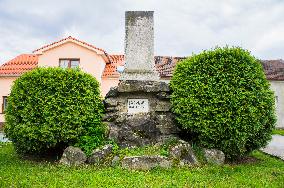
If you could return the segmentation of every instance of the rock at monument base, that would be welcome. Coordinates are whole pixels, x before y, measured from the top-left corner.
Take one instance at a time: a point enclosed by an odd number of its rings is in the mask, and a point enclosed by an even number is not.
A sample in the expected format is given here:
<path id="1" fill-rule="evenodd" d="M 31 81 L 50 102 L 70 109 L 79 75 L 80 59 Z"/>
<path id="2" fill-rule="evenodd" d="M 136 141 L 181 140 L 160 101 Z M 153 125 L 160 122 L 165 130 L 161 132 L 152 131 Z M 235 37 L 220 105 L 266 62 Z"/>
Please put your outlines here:
<path id="1" fill-rule="evenodd" d="M 204 154 L 205 158 L 208 163 L 211 163 L 219 165 L 224 164 L 225 160 L 225 156 L 223 152 L 219 150 L 215 149 L 204 149 Z"/>
<path id="2" fill-rule="evenodd" d="M 84 152 L 79 148 L 71 146 L 70 146 L 65 149 L 61 158 L 59 162 L 61 164 L 67 165 L 70 166 L 76 166 L 84 164 L 87 159 L 87 158 Z"/>
<path id="3" fill-rule="evenodd" d="M 169 168 L 172 166 L 172 162 L 166 157 L 162 156 L 134 156 L 130 157 L 125 157 L 121 162 L 123 168 L 131 169 L 136 170 L 149 170 L 155 167 L 168 168 Z"/>
<path id="4" fill-rule="evenodd" d="M 107 144 L 109 145 L 105 145 L 102 149 L 95 149 L 92 153 L 90 157 L 88 158 L 87 162 L 90 164 L 98 164 L 104 161 L 106 158 L 107 157 L 112 153 L 113 147 L 111 144 Z"/>
<path id="5" fill-rule="evenodd" d="M 112 88 L 105 98 L 104 103 L 106 109 L 106 113 L 102 120 L 109 126 L 109 139 L 115 140 L 120 147 L 130 147 L 137 146 L 137 147 L 154 144 L 161 141 L 166 137 L 173 136 L 177 136 L 180 131 L 180 129 L 175 125 L 174 116 L 170 111 L 171 105 L 169 97 L 170 95 L 170 91 L 169 84 L 161 81 L 137 80 L 125 80 L 120 82 L 116 88 Z M 142 112 L 130 112 L 129 100 L 136 100 L 147 101 L 146 110 Z"/>
<path id="6" fill-rule="evenodd" d="M 184 141 L 179 141 L 180 143 L 174 146 L 169 149 L 169 154 L 170 158 L 171 158 L 175 161 L 179 161 L 180 165 L 182 166 L 186 164 L 187 165 L 199 165 L 199 163 L 190 144 Z"/>

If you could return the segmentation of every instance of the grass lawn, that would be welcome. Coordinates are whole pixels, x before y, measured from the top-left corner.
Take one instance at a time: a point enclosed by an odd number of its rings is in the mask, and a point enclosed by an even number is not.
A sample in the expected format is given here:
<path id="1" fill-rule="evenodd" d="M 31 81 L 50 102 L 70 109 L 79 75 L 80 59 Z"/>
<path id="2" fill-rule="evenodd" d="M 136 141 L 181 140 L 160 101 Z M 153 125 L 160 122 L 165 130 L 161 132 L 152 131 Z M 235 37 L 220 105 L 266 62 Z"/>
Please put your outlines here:
<path id="1" fill-rule="evenodd" d="M 255 152 L 251 155 L 260 160 L 252 164 L 213 166 L 207 166 L 191 168 L 155 169 L 148 171 L 131 171 L 123 169 L 120 167 L 97 167 L 93 166 L 75 167 L 67 167 L 47 162 L 35 162 L 20 160 L 17 156 L 11 144 L 0 144 L 0 187 L 190 187 L 194 186 L 211 187 L 284 187 L 284 162 L 278 159 L 266 155 L 260 152 Z"/>
<path id="2" fill-rule="evenodd" d="M 284 129 L 275 129 L 274 131 L 273 129 L 273 134 L 278 134 L 284 136 Z"/>

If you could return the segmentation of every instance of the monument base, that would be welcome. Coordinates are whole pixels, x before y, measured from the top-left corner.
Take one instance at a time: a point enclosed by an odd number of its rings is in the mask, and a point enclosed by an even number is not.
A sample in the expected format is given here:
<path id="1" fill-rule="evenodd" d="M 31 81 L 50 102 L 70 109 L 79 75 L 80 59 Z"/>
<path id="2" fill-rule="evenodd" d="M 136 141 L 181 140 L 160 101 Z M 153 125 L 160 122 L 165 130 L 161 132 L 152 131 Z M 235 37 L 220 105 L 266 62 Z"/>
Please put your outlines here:
<path id="1" fill-rule="evenodd" d="M 121 74 L 120 79 L 121 80 L 139 80 L 143 81 L 145 80 L 158 81 L 160 79 L 159 74 L 159 73 L 153 70 L 149 71 L 142 71 L 144 72 L 138 70 L 128 71 L 130 70 L 126 70 Z"/>
<path id="2" fill-rule="evenodd" d="M 103 119 L 104 122 L 108 124 L 109 128 L 109 138 L 115 140 L 120 146 L 125 147 L 142 146 L 161 142 L 170 137 L 177 137 L 179 130 L 175 124 L 173 115 L 170 110 L 171 106 L 170 101 L 169 85 L 165 82 L 155 81 L 127 80 L 125 81 L 120 81 L 117 87 L 111 89 L 106 96 L 104 103 L 106 109 L 106 113 Z"/>

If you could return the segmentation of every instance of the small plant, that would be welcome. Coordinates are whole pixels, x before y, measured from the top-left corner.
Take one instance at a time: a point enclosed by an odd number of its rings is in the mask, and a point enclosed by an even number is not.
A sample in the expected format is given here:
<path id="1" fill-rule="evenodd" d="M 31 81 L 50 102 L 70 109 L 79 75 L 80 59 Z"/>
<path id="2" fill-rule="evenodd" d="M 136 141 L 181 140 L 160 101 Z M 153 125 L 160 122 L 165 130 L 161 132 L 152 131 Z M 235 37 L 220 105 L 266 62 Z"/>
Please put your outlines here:
<path id="1" fill-rule="evenodd" d="M 168 139 L 167 139 L 161 147 L 161 151 L 160 154 L 164 156 L 168 156 L 169 155 L 169 151 L 170 147 L 176 145 L 178 142 L 179 144 L 179 142 L 178 138 L 173 137 Z"/>
<path id="2" fill-rule="evenodd" d="M 204 149 L 196 144 L 197 143 L 192 143 L 191 145 L 195 155 L 196 155 L 197 158 L 200 164 L 206 164 L 207 162 L 205 156 Z"/>
<path id="3" fill-rule="evenodd" d="M 99 84 L 94 77 L 79 70 L 55 68 L 38 68 L 24 74 L 15 81 L 8 99 L 9 103 L 5 114 L 6 124 L 4 130 L 7 136 L 13 143 L 18 153 L 37 154 L 44 153 L 50 150 L 61 150 L 70 145 L 78 145 L 84 150 L 88 152 L 103 143 L 105 136 L 105 126 L 101 123 L 101 118 L 104 111 L 99 89 Z"/>
<path id="4" fill-rule="evenodd" d="M 266 145 L 271 138 L 272 130 L 274 129 L 276 120 L 274 102 L 274 94 L 270 89 L 260 62 L 256 59 L 247 51 L 237 47 L 229 48 L 230 47 L 221 48 L 217 47 L 216 49 L 202 52 L 187 59 L 177 65 L 170 84 L 172 90 L 171 101 L 173 107 L 172 109 L 179 124 L 191 138 L 202 147 L 219 149 L 223 151 L 228 159 L 234 159 L 244 156 L 253 150 L 258 149 Z"/>

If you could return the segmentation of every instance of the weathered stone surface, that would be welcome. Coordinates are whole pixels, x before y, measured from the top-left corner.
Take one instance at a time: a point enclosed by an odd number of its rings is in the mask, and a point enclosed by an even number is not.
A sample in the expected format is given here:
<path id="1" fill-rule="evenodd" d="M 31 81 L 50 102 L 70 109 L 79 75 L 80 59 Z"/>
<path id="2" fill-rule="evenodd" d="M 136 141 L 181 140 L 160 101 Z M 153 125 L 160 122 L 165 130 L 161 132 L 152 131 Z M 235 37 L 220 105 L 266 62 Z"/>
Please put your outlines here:
<path id="1" fill-rule="evenodd" d="M 174 120 L 174 116 L 169 112 L 170 113 L 165 113 L 157 115 L 157 123 L 158 123 L 157 127 L 160 131 L 162 135 L 168 135 L 175 134 L 175 135 L 179 133 L 180 131 L 180 129 L 175 125 Z"/>
<path id="2" fill-rule="evenodd" d="M 167 83 L 159 81 L 151 81 L 133 80 L 123 80 L 125 81 L 120 81 L 120 82 L 117 88 L 117 91 L 123 93 L 142 92 L 147 92 L 145 93 L 154 92 L 169 92 L 170 90 L 169 86 Z"/>
<path id="3" fill-rule="evenodd" d="M 170 99 L 170 94 L 166 92 L 160 92 L 156 95 L 158 99 Z"/>
<path id="4" fill-rule="evenodd" d="M 156 89 L 156 91 L 163 92 L 170 92 L 170 88 L 168 83 L 161 81 L 159 82 L 154 82 L 154 85 Z"/>
<path id="5" fill-rule="evenodd" d="M 123 168 L 138 170 L 147 170 L 151 169 L 155 167 L 169 168 L 172 166 L 172 162 L 166 157 L 162 156 L 133 156 L 131 157 L 125 157 L 121 162 Z"/>
<path id="6" fill-rule="evenodd" d="M 125 147 L 142 146 L 159 142 L 164 138 L 170 136 L 174 136 L 178 134 L 180 130 L 175 124 L 173 115 L 170 111 L 171 106 L 169 98 L 165 98 L 161 99 L 157 97 L 157 93 L 165 93 L 162 95 L 169 95 L 169 87 L 167 83 L 154 81 L 128 80 L 120 81 L 120 82 L 117 88 L 117 97 L 106 97 L 105 101 L 106 113 L 102 120 L 107 121 L 110 129 L 109 134 L 109 138 L 117 141 L 120 146 Z M 147 112 L 128 112 L 129 99 L 143 99 L 143 101 L 147 100 Z"/>
<path id="7" fill-rule="evenodd" d="M 102 117 L 102 121 L 103 121 L 111 122 L 117 119 L 118 117 L 118 113 L 114 112 L 113 113 L 109 112 L 103 115 L 105 116 Z"/>
<path id="8" fill-rule="evenodd" d="M 114 106 L 115 107 L 109 107 L 104 110 L 107 112 L 112 112 L 113 113 L 118 111 L 119 109 L 118 108 Z"/>
<path id="9" fill-rule="evenodd" d="M 160 133 L 160 132 L 156 125 L 156 120 L 152 113 L 142 113 L 140 114 L 130 115 L 124 114 L 125 118 L 124 122 L 119 126 L 113 128 L 117 130 L 112 131 L 117 133 L 118 137 L 117 138 L 118 143 L 123 147 L 139 146 L 143 146 L 146 144 L 150 144 L 154 143 L 159 139 Z"/>
<path id="10" fill-rule="evenodd" d="M 108 93 L 107 93 L 105 97 L 107 98 L 112 97 L 117 97 L 118 95 L 117 87 L 111 87 Z"/>
<path id="11" fill-rule="evenodd" d="M 117 105 L 117 100 L 114 99 L 116 98 L 107 98 L 104 100 L 104 104 L 106 108 L 111 107 L 116 107 Z"/>
<path id="12" fill-rule="evenodd" d="M 84 164 L 87 159 L 87 158 L 84 152 L 79 148 L 71 146 L 70 146 L 65 149 L 61 158 L 59 162 L 61 164 L 67 165 L 69 166 L 73 165 L 75 166 Z"/>
<path id="13" fill-rule="evenodd" d="M 204 149 L 204 155 L 205 157 L 207 162 L 210 163 L 218 164 L 219 165 L 224 164 L 225 160 L 225 156 L 223 152 L 219 150 L 215 149 Z"/>
<path id="14" fill-rule="evenodd" d="M 111 144 L 107 144 L 109 145 L 105 145 L 102 149 L 96 149 L 92 152 L 91 156 L 88 159 L 88 163 L 93 164 L 98 164 L 104 161 L 106 158 L 107 157 L 112 153 L 113 146 Z"/>
<path id="15" fill-rule="evenodd" d="M 190 144 L 186 142 L 182 141 L 180 141 L 180 143 L 170 148 L 169 153 L 170 158 L 174 159 L 175 160 L 180 161 L 181 164 L 194 165 L 198 165 L 199 163 Z"/>
<path id="16" fill-rule="evenodd" d="M 114 140 L 114 141 L 118 142 L 118 139 L 119 133 L 121 129 L 120 128 L 119 129 L 117 125 L 110 123 L 108 124 L 110 129 L 109 130 L 109 134 L 108 136 L 110 140 Z"/>
<path id="17" fill-rule="evenodd" d="M 171 108 L 171 104 L 167 101 L 159 101 L 156 106 L 156 107 L 155 111 L 160 112 L 169 112 Z"/>
<path id="18" fill-rule="evenodd" d="M 154 56 L 154 30 L 153 11 L 126 11 L 125 16 L 125 26 L 126 30 L 125 37 L 125 69 L 120 78 L 122 80 L 159 80 L 159 75 L 155 69 Z"/>

